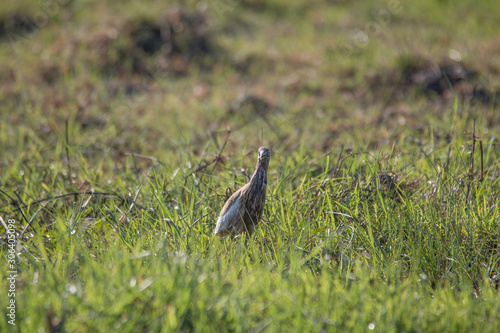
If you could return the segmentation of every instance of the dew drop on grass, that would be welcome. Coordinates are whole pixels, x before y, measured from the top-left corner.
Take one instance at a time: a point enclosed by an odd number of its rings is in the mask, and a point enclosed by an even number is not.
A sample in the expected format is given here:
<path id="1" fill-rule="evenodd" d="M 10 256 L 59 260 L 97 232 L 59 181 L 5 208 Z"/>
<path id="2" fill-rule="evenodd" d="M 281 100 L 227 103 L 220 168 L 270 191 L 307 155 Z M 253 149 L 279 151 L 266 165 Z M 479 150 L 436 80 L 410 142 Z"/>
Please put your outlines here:
<path id="1" fill-rule="evenodd" d="M 450 49 L 448 54 L 449 58 L 453 60 L 458 62 L 462 60 L 462 56 L 460 52 L 454 49 Z"/>
<path id="2" fill-rule="evenodd" d="M 376 326 L 375 323 L 371 322 L 373 323 L 369 323 L 368 328 L 369 330 L 373 330 L 375 327 Z"/>
<path id="3" fill-rule="evenodd" d="M 66 286 L 66 290 L 70 293 L 74 295 L 75 293 L 76 295 L 77 290 L 76 286 L 73 284 L 67 284 Z"/>

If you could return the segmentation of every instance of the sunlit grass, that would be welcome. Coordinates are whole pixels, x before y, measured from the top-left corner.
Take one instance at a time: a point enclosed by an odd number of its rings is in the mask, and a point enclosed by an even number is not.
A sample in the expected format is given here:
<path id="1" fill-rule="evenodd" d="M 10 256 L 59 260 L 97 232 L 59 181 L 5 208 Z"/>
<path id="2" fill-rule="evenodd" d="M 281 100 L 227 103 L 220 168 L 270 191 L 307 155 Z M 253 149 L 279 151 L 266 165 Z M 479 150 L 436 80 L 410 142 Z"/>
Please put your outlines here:
<path id="1" fill-rule="evenodd" d="M 429 163 L 418 172 L 433 180 L 421 181 L 411 193 L 402 181 L 392 191 L 381 180 L 385 174 L 374 168 L 374 160 L 353 154 L 336 173 L 332 155 L 311 160 L 304 155 L 289 157 L 276 153 L 270 170 L 269 193 L 263 219 L 253 238 L 219 239 L 212 236 L 217 213 L 224 200 L 224 180 L 218 171 L 193 173 L 188 168 L 177 172 L 176 166 L 153 164 L 136 175 L 132 160 L 116 182 L 128 181 L 123 188 L 106 185 L 98 191 L 109 194 L 80 194 L 73 197 L 47 199 L 43 209 L 36 203 L 22 208 L 26 217 L 35 216 L 26 238 L 19 245 L 18 320 L 28 331 L 47 326 L 72 331 L 103 329 L 194 330 L 286 329 L 303 330 L 336 329 L 363 330 L 373 326 L 390 331 L 417 330 L 469 330 L 479 327 L 494 332 L 499 326 L 495 311 L 498 307 L 496 270 L 499 258 L 494 246 L 498 236 L 498 198 L 494 193 L 499 185 L 489 181 L 471 183 L 470 197 L 466 200 L 469 159 L 454 147 L 447 171 L 438 177 L 434 166 Z M 407 162 L 400 160 L 391 167 L 396 174 L 425 162 L 430 157 L 416 151 Z M 25 182 L 25 194 L 36 190 L 32 182 Z M 99 177 L 102 171 L 88 171 L 87 178 Z M 55 190 L 65 181 L 63 177 L 51 187 Z M 19 213 L 10 208 L 9 212 L 22 222 Z"/>

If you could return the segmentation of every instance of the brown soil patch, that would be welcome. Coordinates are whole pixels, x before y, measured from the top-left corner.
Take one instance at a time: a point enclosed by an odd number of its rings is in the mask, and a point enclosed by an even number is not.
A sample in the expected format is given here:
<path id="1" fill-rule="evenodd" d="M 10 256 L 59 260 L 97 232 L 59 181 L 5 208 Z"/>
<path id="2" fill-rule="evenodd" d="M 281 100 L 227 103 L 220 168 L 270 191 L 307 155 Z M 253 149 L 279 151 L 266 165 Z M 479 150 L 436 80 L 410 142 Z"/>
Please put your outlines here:
<path id="1" fill-rule="evenodd" d="M 409 57 L 401 60 L 399 67 L 388 70 L 382 73 L 377 73 L 367 78 L 372 93 L 374 98 L 383 98 L 387 91 L 391 91 L 390 95 L 385 97 L 388 104 L 393 102 L 402 100 L 408 94 L 414 94 L 422 96 L 431 101 L 437 101 L 441 102 L 451 100 L 456 94 L 463 102 L 472 103 L 479 103 L 485 105 L 498 105 L 498 98 L 500 91 L 487 88 L 481 81 L 481 77 L 480 73 L 474 66 L 459 62 L 452 61 L 447 59 L 439 62 L 435 62 L 431 60 L 415 57 Z"/>
<path id="2" fill-rule="evenodd" d="M 178 75 L 187 74 L 192 66 L 196 66 L 202 69 L 209 68 L 214 62 L 217 54 L 215 44 L 213 40 L 208 18 L 203 13 L 188 11 L 181 8 L 175 8 L 151 20 L 145 18 L 130 20 L 116 29 L 115 36 L 107 34 L 96 37 L 91 43 L 93 48 L 97 50 L 97 60 L 102 73 L 121 76 L 133 74 L 149 76 L 159 73 L 172 73 Z"/>

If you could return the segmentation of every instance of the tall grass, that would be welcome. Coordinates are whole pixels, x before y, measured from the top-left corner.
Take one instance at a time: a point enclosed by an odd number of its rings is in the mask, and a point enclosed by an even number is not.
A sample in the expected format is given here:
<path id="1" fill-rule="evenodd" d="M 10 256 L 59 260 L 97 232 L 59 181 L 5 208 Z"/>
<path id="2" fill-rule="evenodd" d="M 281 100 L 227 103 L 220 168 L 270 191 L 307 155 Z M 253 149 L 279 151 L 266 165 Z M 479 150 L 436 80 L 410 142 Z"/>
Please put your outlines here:
<path id="1" fill-rule="evenodd" d="M 198 173 L 170 164 L 151 163 L 149 167 L 138 173 L 131 154 L 127 168 L 116 178 L 116 185 L 94 189 L 86 188 L 73 196 L 48 199 L 35 203 L 28 193 L 61 193 L 66 187 L 66 177 L 55 175 L 56 181 L 45 185 L 42 175 L 24 180 L 21 198 L 28 205 L 19 207 L 31 222 L 17 248 L 19 271 L 17 298 L 19 327 L 28 331 L 61 329 L 68 331 L 117 330 L 209 331 L 274 330 L 366 330 L 374 327 L 384 331 L 496 331 L 500 326 L 497 311 L 500 304 L 497 297 L 499 256 L 497 249 L 499 224 L 498 182 L 490 177 L 499 171 L 492 148 L 485 149 L 486 174 L 482 182 L 468 176 L 471 161 L 462 147 L 451 146 L 451 156 L 444 167 L 440 154 L 431 156 L 417 150 L 405 157 L 398 157 L 389 170 L 365 154 L 349 154 L 337 171 L 333 154 L 314 159 L 303 152 L 290 157 L 276 153 L 270 168 L 268 196 L 263 219 L 252 238 L 218 239 L 211 236 L 218 212 L 225 199 L 227 185 L 234 189 L 246 181 L 244 174 L 207 169 Z M 78 169 L 90 179 L 104 178 L 103 172 L 89 167 L 81 155 Z M 2 209 L 24 225 L 20 212 L 11 205 Z M 2 288 L 6 288 L 6 275 L 2 270 Z M 2 316 L 2 330 L 10 328 Z M 7 304 L 2 297 L 2 309 Z"/>

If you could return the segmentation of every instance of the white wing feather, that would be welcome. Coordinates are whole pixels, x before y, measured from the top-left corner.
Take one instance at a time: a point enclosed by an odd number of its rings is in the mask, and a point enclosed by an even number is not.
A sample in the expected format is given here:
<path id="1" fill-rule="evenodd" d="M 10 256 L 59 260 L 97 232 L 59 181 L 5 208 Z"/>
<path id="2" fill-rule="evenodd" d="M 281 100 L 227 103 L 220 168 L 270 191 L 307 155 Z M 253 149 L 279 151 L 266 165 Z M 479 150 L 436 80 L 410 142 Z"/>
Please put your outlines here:
<path id="1" fill-rule="evenodd" d="M 242 207 L 239 197 L 242 193 L 238 193 L 238 195 L 233 202 L 233 204 L 227 209 L 225 213 L 220 215 L 217 221 L 216 227 L 214 233 L 214 234 L 219 236 L 223 236 L 227 235 L 231 233 L 235 227 L 235 223 L 241 218 L 244 212 L 244 207 Z"/>

